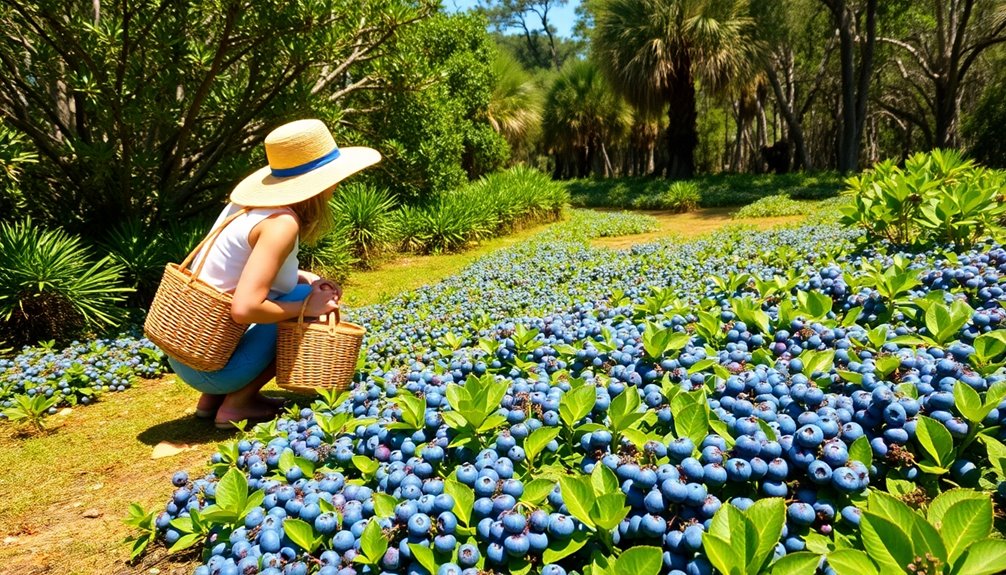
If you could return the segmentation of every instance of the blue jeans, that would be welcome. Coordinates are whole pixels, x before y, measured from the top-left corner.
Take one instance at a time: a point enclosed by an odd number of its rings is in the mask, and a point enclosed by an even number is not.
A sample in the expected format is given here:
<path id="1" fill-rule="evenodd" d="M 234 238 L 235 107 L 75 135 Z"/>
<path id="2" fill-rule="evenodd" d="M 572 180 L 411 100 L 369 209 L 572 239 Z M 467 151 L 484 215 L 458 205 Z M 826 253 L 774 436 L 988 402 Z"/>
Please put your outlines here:
<path id="1" fill-rule="evenodd" d="M 267 369 L 276 357 L 277 324 L 252 324 L 243 335 L 236 349 L 225 367 L 216 371 L 199 371 L 168 357 L 168 362 L 172 369 L 183 382 L 203 393 L 221 395 L 232 393 L 246 386 Z M 273 300 L 276 301 L 302 301 L 310 294 L 311 286 L 307 284 L 299 284 L 290 292 Z"/>

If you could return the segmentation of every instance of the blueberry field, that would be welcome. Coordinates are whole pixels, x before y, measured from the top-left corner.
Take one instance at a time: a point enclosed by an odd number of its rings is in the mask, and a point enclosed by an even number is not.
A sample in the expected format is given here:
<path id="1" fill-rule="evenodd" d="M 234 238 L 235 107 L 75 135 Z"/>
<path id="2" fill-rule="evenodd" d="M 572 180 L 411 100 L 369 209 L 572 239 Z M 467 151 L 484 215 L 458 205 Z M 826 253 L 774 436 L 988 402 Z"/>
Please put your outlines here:
<path id="1" fill-rule="evenodd" d="M 819 214 L 798 224 L 766 230 L 740 224 L 694 239 L 649 241 L 618 250 L 593 246 L 599 238 L 651 233 L 661 224 L 647 216 L 574 210 L 570 218 L 505 249 L 484 255 L 441 281 L 350 312 L 369 331 L 353 388 L 304 398 L 281 417 L 236 433 L 200 431 L 190 416 L 165 424 L 203 449 L 144 465 L 153 495 L 123 486 L 118 517 L 128 535 L 122 572 L 221 574 L 598 575 L 927 573 L 990 574 L 1006 571 L 1001 507 L 1006 498 L 1006 447 L 1000 425 L 1006 418 L 1006 248 L 985 237 L 964 249 L 938 243 L 898 247 L 850 224 L 823 203 Z M 151 394 L 162 371 L 160 353 L 141 338 L 125 337 L 57 349 L 29 349 L 3 364 L 8 397 L 48 398 L 47 411 L 109 409 L 117 394 L 84 409 L 92 395 L 134 387 Z M 192 401 L 176 384 L 170 402 Z M 57 428 L 52 436 L 72 435 L 73 429 Z"/>
<path id="2" fill-rule="evenodd" d="M 1006 547 L 997 522 L 1006 451 L 999 428 L 1006 415 L 1005 339 L 1003 297 L 1006 249 L 985 240 L 958 253 L 940 247 L 908 253 L 865 238 L 855 229 L 831 223 L 766 231 L 736 228 L 686 243 L 656 242 L 621 251 L 592 248 L 583 242 L 597 226 L 580 224 L 581 238 L 552 234 L 482 259 L 446 281 L 352 313 L 370 332 L 356 385 L 345 394 L 330 393 L 220 445 L 207 475 L 179 471 L 171 478 L 175 491 L 162 507 L 130 510 L 137 553 L 149 545 L 192 550 L 203 564 L 194 573 L 453 574 L 674 573 L 998 573 L 1006 569 Z"/>

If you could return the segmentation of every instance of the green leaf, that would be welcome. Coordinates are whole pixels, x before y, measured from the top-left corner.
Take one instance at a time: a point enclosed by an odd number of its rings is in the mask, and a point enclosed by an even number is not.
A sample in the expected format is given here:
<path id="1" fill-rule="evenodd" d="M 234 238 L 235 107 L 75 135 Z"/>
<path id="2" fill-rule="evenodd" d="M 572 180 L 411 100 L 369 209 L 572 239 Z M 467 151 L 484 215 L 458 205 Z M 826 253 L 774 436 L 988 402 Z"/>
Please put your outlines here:
<path id="1" fill-rule="evenodd" d="M 901 365 L 901 359 L 895 355 L 882 355 L 876 357 L 875 362 L 876 369 L 880 374 L 882 378 L 885 378 L 896 370 Z"/>
<path id="2" fill-rule="evenodd" d="M 298 519 L 286 518 L 282 523 L 284 531 L 291 541 L 307 552 L 312 553 L 316 547 L 316 535 L 312 526 L 303 520 Z"/>
<path id="3" fill-rule="evenodd" d="M 388 540 L 384 535 L 381 528 L 376 519 L 371 519 L 367 524 L 361 537 L 361 549 L 363 553 L 370 561 L 370 563 L 376 565 L 384 555 L 388 547 Z"/>
<path id="4" fill-rule="evenodd" d="M 599 497 L 606 494 L 620 492 L 620 485 L 617 477 L 614 472 L 605 465 L 595 465 L 590 477 L 591 484 L 595 495 Z"/>
<path id="5" fill-rule="evenodd" d="M 414 557 L 427 572 L 431 575 L 435 575 L 437 572 L 437 563 L 431 548 L 425 545 L 414 543 L 409 543 L 408 545 Z"/>
<path id="6" fill-rule="evenodd" d="M 776 544 L 779 540 L 785 523 L 786 508 L 785 501 L 781 498 L 767 498 L 756 501 L 745 513 L 757 532 L 757 543 L 754 549 L 754 553 L 748 558 L 749 574 L 753 569 L 759 572 L 771 558 Z"/>
<path id="7" fill-rule="evenodd" d="M 614 575 L 658 575 L 661 569 L 662 563 L 662 551 L 660 548 L 651 546 L 634 546 L 622 553 L 615 562 L 614 567 Z"/>
<path id="8" fill-rule="evenodd" d="M 939 532 L 945 541 L 950 563 L 954 563 L 973 542 L 986 538 L 991 533 L 993 522 L 993 512 L 991 500 L 984 496 L 982 500 L 971 499 L 957 502 L 951 505 L 946 511 L 939 526 Z"/>
<path id="9" fill-rule="evenodd" d="M 868 440 L 864 435 L 854 440 L 849 449 L 849 456 L 851 460 L 862 462 L 868 469 L 872 464 L 873 452 Z"/>
<path id="10" fill-rule="evenodd" d="M 802 310 L 809 320 L 824 319 L 832 309 L 833 303 L 831 297 L 819 292 L 803 291 L 799 291 L 796 296 Z"/>
<path id="11" fill-rule="evenodd" d="M 531 464 L 548 443 L 557 437 L 561 429 L 557 427 L 542 426 L 531 433 L 524 441 L 523 448 L 525 452 L 527 461 Z"/>
<path id="12" fill-rule="evenodd" d="M 808 552 L 788 553 L 770 566 L 769 575 L 815 575 L 817 566 L 820 561 L 820 557 L 816 554 Z"/>
<path id="13" fill-rule="evenodd" d="M 554 488 L 556 482 L 543 478 L 537 478 L 524 485 L 524 492 L 520 499 L 523 502 L 532 505 L 537 506 L 546 499 L 548 495 Z"/>
<path id="14" fill-rule="evenodd" d="M 240 513 L 244 510 L 248 495 L 248 486 L 244 473 L 236 468 L 231 468 L 218 483 L 216 491 L 215 504 L 222 509 L 236 515 Z"/>
<path id="15" fill-rule="evenodd" d="M 377 471 L 380 466 L 379 462 L 363 455 L 354 455 L 352 458 L 353 465 L 365 475 L 370 476 L 377 472 Z"/>
<path id="16" fill-rule="evenodd" d="M 943 424 L 927 416 L 917 416 L 916 439 L 926 454 L 941 468 L 948 469 L 952 462 L 953 450 L 953 439 L 949 432 Z"/>
<path id="17" fill-rule="evenodd" d="M 583 547 L 590 538 L 589 533 L 582 531 L 574 531 L 573 535 L 569 539 L 563 540 L 554 538 L 550 538 L 549 547 L 544 551 L 542 559 L 544 564 L 554 563 L 574 553 Z"/>
<path id="18" fill-rule="evenodd" d="M 954 385 L 953 392 L 955 402 L 955 406 L 966 419 L 973 423 L 981 423 L 987 414 L 983 407 L 982 401 L 978 393 L 968 385 L 960 382 L 958 385 Z M 993 404 L 988 411 L 995 407 Z"/>
<path id="19" fill-rule="evenodd" d="M 454 512 L 462 525 L 470 526 L 471 513 L 474 505 L 475 497 L 473 489 L 451 477 L 444 483 L 444 491 L 448 494 L 452 496 L 455 501 Z M 529 483 L 525 488 L 525 495 L 531 486 Z"/>
<path id="20" fill-rule="evenodd" d="M 890 521 L 870 511 L 863 511 L 861 522 L 861 535 L 864 546 L 871 559 L 877 562 L 883 572 L 890 571 L 900 573 L 902 569 L 913 561 L 913 546 L 910 536 L 902 528 Z"/>
<path id="21" fill-rule="evenodd" d="M 682 408 L 678 413 L 673 416 L 673 422 L 677 436 L 690 438 L 697 447 L 709 432 L 710 426 L 709 427 L 708 406 L 705 404 L 699 404 L 693 403 Z"/>
<path id="22" fill-rule="evenodd" d="M 834 364 L 835 350 L 818 351 L 808 350 L 800 354 L 800 359 L 804 362 L 803 373 L 809 377 L 816 373 L 828 373 Z"/>
<path id="23" fill-rule="evenodd" d="M 175 553 L 193 546 L 203 540 L 204 536 L 205 535 L 193 533 L 181 536 L 169 549 L 169 553 Z"/>
<path id="24" fill-rule="evenodd" d="M 560 415 L 567 428 L 572 429 L 582 419 L 591 412 L 596 402 L 596 392 L 594 386 L 583 386 L 565 393 L 560 401 Z"/>
<path id="25" fill-rule="evenodd" d="M 622 520 L 628 513 L 630 508 L 625 505 L 626 496 L 620 492 L 615 493 L 609 493 L 601 496 L 596 499 L 590 511 L 590 516 L 596 525 L 602 529 L 609 531 L 617 527 Z"/>
<path id="26" fill-rule="evenodd" d="M 927 518 L 929 522 L 935 525 L 940 525 L 944 520 L 944 516 L 951 507 L 962 501 L 983 501 L 987 499 L 987 495 L 970 489 L 960 488 L 956 488 L 944 492 L 939 495 L 930 502 L 927 511 Z"/>
<path id="27" fill-rule="evenodd" d="M 862 384 L 863 377 L 860 373 L 842 370 L 836 370 L 836 373 L 844 380 L 853 383 L 858 384 Z"/>
<path id="28" fill-rule="evenodd" d="M 702 538 L 702 545 L 708 559 L 713 566 L 721 573 L 725 575 L 741 575 L 744 571 L 745 564 L 739 554 L 740 550 L 733 547 L 731 542 L 717 535 L 710 533 L 703 533 Z"/>
<path id="29" fill-rule="evenodd" d="M 635 420 L 631 417 L 636 414 L 641 402 L 639 393 L 635 387 L 628 386 L 610 402 L 608 413 L 614 431 L 620 431 L 628 427 Z"/>
<path id="30" fill-rule="evenodd" d="M 590 510 L 593 505 L 594 493 L 589 480 L 585 477 L 573 477 L 567 476 L 560 479 L 560 488 L 563 501 L 572 515 L 593 530 L 595 526 L 590 516 Z"/>
<path id="31" fill-rule="evenodd" d="M 986 539 L 974 543 L 954 566 L 952 575 L 987 575 L 1000 574 L 1006 572 L 1006 541 L 1002 540 Z"/>
<path id="32" fill-rule="evenodd" d="M 839 575 L 879 575 L 879 571 L 877 567 L 870 559 L 866 552 L 856 549 L 842 549 L 830 553 L 827 557 L 828 563 L 835 571 Z"/>
<path id="33" fill-rule="evenodd" d="M 373 494 L 374 506 L 375 515 L 382 518 L 394 516 L 394 511 L 397 501 L 394 497 L 385 493 L 378 492 Z"/>

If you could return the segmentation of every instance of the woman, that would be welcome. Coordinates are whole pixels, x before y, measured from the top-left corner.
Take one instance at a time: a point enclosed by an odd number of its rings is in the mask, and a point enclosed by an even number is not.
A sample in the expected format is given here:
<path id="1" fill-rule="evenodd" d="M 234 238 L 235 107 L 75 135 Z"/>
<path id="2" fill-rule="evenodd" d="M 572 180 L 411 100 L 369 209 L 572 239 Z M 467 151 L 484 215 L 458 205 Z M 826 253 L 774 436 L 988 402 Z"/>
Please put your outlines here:
<path id="1" fill-rule="evenodd" d="M 268 164 L 238 184 L 213 228 L 219 227 L 230 215 L 243 212 L 226 225 L 205 254 L 198 254 L 192 266 L 195 270 L 204 256 L 206 260 L 198 278 L 217 288 L 233 294 L 231 315 L 238 324 L 251 324 L 225 368 L 213 372 L 197 371 L 169 357 L 170 365 L 181 380 L 203 393 L 195 410 L 198 417 L 214 417 L 218 428 L 229 428 L 238 420 L 261 421 L 273 418 L 283 403 L 258 392 L 275 375 L 276 322 L 298 317 L 304 297 L 311 296 L 304 315 L 316 317 L 336 310 L 342 289 L 310 272 L 298 270 L 297 251 L 298 241 L 312 243 L 329 231 L 332 218 L 327 204 L 340 180 L 381 160 L 377 150 L 361 147 L 339 149 L 325 125 L 319 120 L 300 120 L 278 127 L 265 138 L 265 148 Z"/>

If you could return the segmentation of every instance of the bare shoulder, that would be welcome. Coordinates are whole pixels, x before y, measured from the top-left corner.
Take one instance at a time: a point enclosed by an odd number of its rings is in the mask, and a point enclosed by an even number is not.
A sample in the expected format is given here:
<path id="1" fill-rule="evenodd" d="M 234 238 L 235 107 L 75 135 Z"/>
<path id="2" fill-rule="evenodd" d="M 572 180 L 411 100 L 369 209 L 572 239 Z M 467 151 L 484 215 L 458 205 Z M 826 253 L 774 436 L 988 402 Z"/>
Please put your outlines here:
<path id="1" fill-rule="evenodd" d="M 253 228 L 249 237 L 250 243 L 254 245 L 263 240 L 267 241 L 272 244 L 278 244 L 283 245 L 295 243 L 299 232 L 299 221 L 293 211 L 282 211 L 271 215 L 260 222 Z"/>

